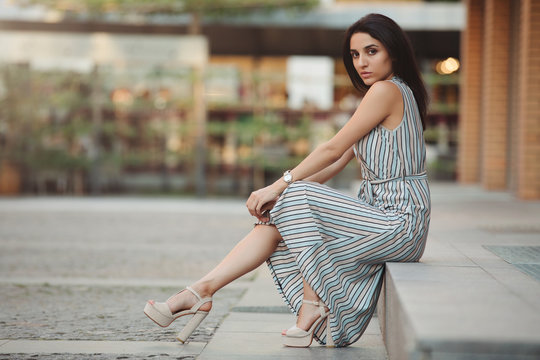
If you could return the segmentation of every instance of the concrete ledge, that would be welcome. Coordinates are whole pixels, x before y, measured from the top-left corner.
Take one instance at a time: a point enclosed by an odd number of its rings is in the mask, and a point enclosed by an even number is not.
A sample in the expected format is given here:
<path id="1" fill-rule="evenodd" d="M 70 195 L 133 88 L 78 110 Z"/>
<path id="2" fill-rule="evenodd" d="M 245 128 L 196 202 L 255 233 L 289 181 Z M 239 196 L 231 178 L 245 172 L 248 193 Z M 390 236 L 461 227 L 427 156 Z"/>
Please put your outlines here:
<path id="1" fill-rule="evenodd" d="M 457 266 L 428 263 L 388 263 L 386 267 L 385 284 L 379 303 L 378 310 L 383 336 L 390 359 L 540 359 L 540 304 L 531 304 L 526 293 L 538 293 L 539 283 L 516 270 L 511 265 L 503 263 L 498 266 L 499 273 L 505 273 L 504 278 L 513 277 L 520 280 L 514 283 L 514 290 L 509 288 L 496 272 L 484 267 L 462 263 Z M 516 283 L 520 284 L 521 289 L 515 290 Z"/>
<path id="2" fill-rule="evenodd" d="M 507 193 L 484 191 L 475 186 L 458 186 L 450 184 L 434 183 L 432 187 L 432 215 L 426 249 L 420 263 L 388 263 L 386 267 L 385 282 L 378 306 L 379 319 L 388 354 L 390 360 L 413 359 L 466 359 L 475 360 L 540 359 L 540 283 L 533 274 L 525 274 L 513 265 L 520 262 L 506 261 L 488 248 L 513 246 L 523 247 L 521 256 L 530 263 L 538 261 L 528 247 L 540 247 L 540 229 L 538 225 L 540 202 L 518 200 Z"/>

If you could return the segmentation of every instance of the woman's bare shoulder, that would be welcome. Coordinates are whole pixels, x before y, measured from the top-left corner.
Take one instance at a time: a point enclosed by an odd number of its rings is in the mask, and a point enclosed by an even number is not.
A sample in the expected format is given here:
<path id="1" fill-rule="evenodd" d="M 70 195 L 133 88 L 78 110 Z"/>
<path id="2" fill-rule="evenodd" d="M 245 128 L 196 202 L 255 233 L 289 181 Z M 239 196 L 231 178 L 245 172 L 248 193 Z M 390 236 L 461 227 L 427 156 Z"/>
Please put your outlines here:
<path id="1" fill-rule="evenodd" d="M 373 95 L 378 96 L 390 98 L 401 97 L 401 92 L 396 84 L 389 80 L 382 80 L 374 83 L 369 89 L 366 95 L 370 93 Z"/>
<path id="2" fill-rule="evenodd" d="M 368 98 L 377 102 L 377 103 L 389 105 L 401 99 L 401 93 L 397 85 L 390 81 L 385 80 L 381 80 L 376 82 L 372 85 L 370 87 L 363 98 Z"/>

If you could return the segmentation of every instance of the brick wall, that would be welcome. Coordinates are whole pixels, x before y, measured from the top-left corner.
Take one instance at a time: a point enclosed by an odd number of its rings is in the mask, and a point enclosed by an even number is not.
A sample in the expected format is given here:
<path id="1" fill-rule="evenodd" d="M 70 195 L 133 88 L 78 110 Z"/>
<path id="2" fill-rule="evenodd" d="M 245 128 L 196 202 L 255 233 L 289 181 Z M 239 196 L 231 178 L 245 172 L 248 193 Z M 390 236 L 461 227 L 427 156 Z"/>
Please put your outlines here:
<path id="1" fill-rule="evenodd" d="M 520 12 L 521 27 L 520 36 L 520 46 L 521 50 L 519 82 L 520 90 L 519 106 L 517 153 L 518 162 L 517 167 L 517 196 L 524 199 L 540 199 L 540 0 L 522 0 Z"/>
<path id="2" fill-rule="evenodd" d="M 460 88 L 459 138 L 458 159 L 458 180 L 463 183 L 474 183 L 480 180 L 480 137 L 481 99 L 483 56 L 483 16 L 484 0 L 468 0 L 466 4 L 467 10 L 467 25 L 461 36 L 461 52 L 462 72 Z"/>
<path id="3" fill-rule="evenodd" d="M 481 183 L 485 189 L 509 189 L 522 199 L 540 199 L 540 0 L 466 0 L 467 22 L 466 29 L 462 34 L 462 65 L 459 133 L 458 178 L 461 183 Z"/>
<path id="4" fill-rule="evenodd" d="M 519 142 L 518 135 L 518 124 L 520 116 L 519 113 L 520 106 L 519 105 L 521 97 L 520 88 L 520 70 L 521 48 L 520 44 L 521 24 L 520 14 L 521 6 L 520 1 L 513 1 L 511 5 L 510 36 L 510 62 L 509 91 L 508 95 L 509 101 L 509 108 L 508 137 L 510 142 L 508 159 L 509 163 L 508 168 L 510 175 L 508 178 L 508 190 L 513 193 L 517 192 L 518 154 L 517 150 Z"/>
<path id="5" fill-rule="evenodd" d="M 510 29 L 510 0 L 486 0 L 484 11 L 484 51 L 483 56 L 484 62 L 482 82 L 481 139 L 482 148 L 481 153 L 482 158 L 481 165 L 481 182 L 485 189 L 493 190 L 506 189 L 507 185 L 508 143 L 508 109 L 509 105 L 508 98 L 509 89 Z"/>

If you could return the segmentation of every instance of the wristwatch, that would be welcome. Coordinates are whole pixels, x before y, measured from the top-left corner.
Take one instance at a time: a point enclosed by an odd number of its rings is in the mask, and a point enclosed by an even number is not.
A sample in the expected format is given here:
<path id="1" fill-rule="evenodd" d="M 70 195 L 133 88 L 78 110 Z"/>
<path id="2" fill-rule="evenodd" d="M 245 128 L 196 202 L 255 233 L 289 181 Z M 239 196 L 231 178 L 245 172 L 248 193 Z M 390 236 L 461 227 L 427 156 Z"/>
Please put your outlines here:
<path id="1" fill-rule="evenodd" d="M 293 182 L 293 178 L 291 173 L 290 170 L 288 170 L 284 172 L 283 176 L 283 180 L 289 185 Z"/>

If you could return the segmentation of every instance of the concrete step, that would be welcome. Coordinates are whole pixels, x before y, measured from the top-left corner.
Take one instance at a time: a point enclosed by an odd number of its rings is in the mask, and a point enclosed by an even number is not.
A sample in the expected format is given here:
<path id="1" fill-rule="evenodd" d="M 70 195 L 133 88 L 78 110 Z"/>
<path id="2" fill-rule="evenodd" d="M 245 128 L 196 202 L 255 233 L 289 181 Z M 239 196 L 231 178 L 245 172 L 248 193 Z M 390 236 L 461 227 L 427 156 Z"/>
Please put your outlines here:
<path id="1" fill-rule="evenodd" d="M 523 360 L 540 359 L 540 282 L 534 271 L 522 272 L 524 265 L 515 261 L 519 254 L 526 254 L 520 260 L 533 268 L 540 266 L 540 258 L 535 265 L 531 258 L 539 252 L 530 249 L 540 247 L 540 228 L 537 221 L 540 210 L 540 202 L 520 201 L 506 193 L 486 192 L 476 187 L 434 184 L 432 188 L 432 215 L 427 246 L 420 263 L 388 263 L 386 267 L 385 283 L 378 306 L 379 319 L 390 360 L 415 359 L 458 359 L 479 360 L 518 359 Z M 517 247 L 514 256 L 504 256 L 493 249 L 503 250 L 509 247 Z"/>
<path id="2" fill-rule="evenodd" d="M 431 263 L 388 263 L 386 268 L 385 285 L 379 303 L 378 312 L 389 359 L 420 359 L 424 360 L 435 359 L 506 359 L 532 360 L 540 358 L 540 284 L 508 264 L 490 268 L 476 265 L 443 265 Z M 536 303 L 531 302 L 531 298 L 536 298 Z"/>

